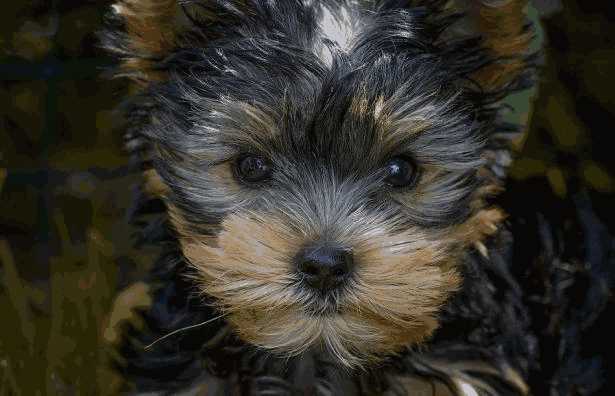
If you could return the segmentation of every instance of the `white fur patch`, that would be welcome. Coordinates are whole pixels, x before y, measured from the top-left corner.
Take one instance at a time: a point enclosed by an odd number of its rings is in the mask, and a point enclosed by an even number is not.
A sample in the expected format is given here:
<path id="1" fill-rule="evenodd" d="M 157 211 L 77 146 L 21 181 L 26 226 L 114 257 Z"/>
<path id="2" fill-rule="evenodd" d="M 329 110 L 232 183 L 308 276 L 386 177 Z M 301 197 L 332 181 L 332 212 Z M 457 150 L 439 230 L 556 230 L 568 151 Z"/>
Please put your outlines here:
<path id="1" fill-rule="evenodd" d="M 125 8 L 122 4 L 116 3 L 117 4 L 113 4 L 111 7 L 114 13 L 115 13 L 118 15 L 123 15 L 125 12 Z"/>
<path id="2" fill-rule="evenodd" d="M 337 9 L 333 10 L 324 5 L 321 8 L 321 16 L 318 22 L 317 22 L 322 34 L 322 38 L 316 43 L 315 54 L 328 66 L 332 65 L 333 56 L 332 51 L 336 50 L 344 52 L 348 52 L 352 46 L 353 40 L 356 34 L 356 27 L 353 21 L 352 15 L 353 11 L 346 5 L 342 5 Z"/>
<path id="3" fill-rule="evenodd" d="M 459 381 L 458 384 L 461 391 L 464 396 L 479 396 L 477 392 L 473 386 L 468 383 L 463 381 Z"/>

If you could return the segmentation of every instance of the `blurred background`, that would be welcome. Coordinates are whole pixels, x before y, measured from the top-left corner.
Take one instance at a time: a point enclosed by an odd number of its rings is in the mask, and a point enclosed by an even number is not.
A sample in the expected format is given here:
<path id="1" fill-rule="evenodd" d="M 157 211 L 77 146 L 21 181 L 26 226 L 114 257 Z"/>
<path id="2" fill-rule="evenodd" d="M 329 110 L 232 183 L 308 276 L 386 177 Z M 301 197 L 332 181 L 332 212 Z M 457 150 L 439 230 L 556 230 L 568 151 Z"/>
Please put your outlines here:
<path id="1" fill-rule="evenodd" d="M 84 0 L 4 0 L 0 6 L 0 395 L 116 395 L 119 381 L 107 364 L 123 320 L 130 317 L 132 308 L 148 305 L 145 285 L 139 282 L 156 252 L 134 248 L 134 231 L 125 217 L 139 173 L 129 167 L 122 145 L 123 120 L 113 109 L 127 92 L 125 81 L 101 79 L 100 72 L 113 62 L 97 47 L 95 32 L 100 29 L 110 1 Z M 615 2 L 607 0 L 535 0 L 527 11 L 538 24 L 536 46 L 545 45 L 540 82 L 536 89 L 511 99 L 516 110 L 509 118 L 528 122 L 528 131 L 516 147 L 518 156 L 510 175 L 517 180 L 534 180 L 549 186 L 562 199 L 579 190 L 587 190 L 597 212 L 614 232 L 615 160 L 613 145 L 615 118 Z M 516 105 L 526 102 L 529 94 L 534 106 Z"/>

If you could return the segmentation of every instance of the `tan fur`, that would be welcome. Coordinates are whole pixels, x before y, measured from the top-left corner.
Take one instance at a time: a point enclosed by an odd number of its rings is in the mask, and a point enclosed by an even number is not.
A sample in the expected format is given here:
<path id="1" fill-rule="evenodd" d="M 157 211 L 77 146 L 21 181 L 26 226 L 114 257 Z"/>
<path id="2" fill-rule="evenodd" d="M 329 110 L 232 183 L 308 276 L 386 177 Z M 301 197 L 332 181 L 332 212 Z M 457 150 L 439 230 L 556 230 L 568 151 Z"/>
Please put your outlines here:
<path id="1" fill-rule="evenodd" d="M 168 192 L 168 187 L 162 180 L 160 176 L 154 168 L 147 170 L 143 172 L 144 182 L 144 189 L 147 194 L 153 197 L 159 197 L 161 198 L 166 196 Z"/>
<path id="2" fill-rule="evenodd" d="M 253 148 L 261 154 L 269 154 L 272 148 L 271 144 L 280 133 L 277 122 L 276 121 L 280 116 L 276 109 L 270 109 L 262 104 L 258 106 L 243 102 L 234 101 L 228 98 L 221 97 L 210 116 L 218 126 L 215 131 L 211 131 L 217 141 L 223 143 L 237 145 L 242 145 Z"/>
<path id="3" fill-rule="evenodd" d="M 485 0 L 471 2 L 472 6 L 470 10 L 476 22 L 476 26 L 479 32 L 484 38 L 484 47 L 488 49 L 493 56 L 502 60 L 479 71 L 473 78 L 485 89 L 491 91 L 501 89 L 518 76 L 525 66 L 523 56 L 527 54 L 532 34 L 523 31 L 526 20 L 525 8 L 528 0 L 505 0 L 501 1 Z"/>
<path id="4" fill-rule="evenodd" d="M 454 239 L 461 240 L 466 245 L 471 245 L 483 241 L 488 237 L 492 235 L 497 231 L 499 223 L 505 219 L 505 214 L 500 208 L 488 208 L 479 211 L 465 222 L 457 227 L 455 227 L 451 234 Z"/>
<path id="5" fill-rule="evenodd" d="M 369 111 L 371 106 L 371 104 L 365 94 L 366 93 L 356 94 L 353 98 L 351 105 L 350 103 L 349 111 L 356 117 L 360 119 L 364 119 L 375 115 L 375 113 Z"/>
<path id="6" fill-rule="evenodd" d="M 153 62 L 151 58 L 163 58 L 171 52 L 175 46 L 177 23 L 177 0 L 121 0 L 114 4 L 113 9 L 123 20 L 126 25 L 126 32 L 131 53 L 136 55 L 124 59 L 122 68 L 126 74 L 131 75 L 137 72 L 140 78 L 135 79 L 143 84 L 151 81 L 156 81 L 166 78 L 161 72 L 152 70 Z"/>
<path id="7" fill-rule="evenodd" d="M 244 340 L 283 355 L 295 355 L 311 347 L 326 347 L 347 366 L 359 366 L 423 341 L 437 328 L 436 316 L 442 304 L 459 287 L 461 280 L 455 268 L 463 247 L 481 240 L 492 233 L 501 216 L 495 208 L 478 212 L 463 225 L 437 232 L 417 229 L 396 233 L 384 228 L 363 229 L 360 225 L 336 236 L 343 243 L 352 247 L 356 263 L 354 279 L 339 298 L 328 303 L 337 306 L 337 311 L 319 314 L 318 307 L 309 294 L 297 286 L 299 279 L 291 259 L 312 236 L 288 227 L 284 220 L 247 213 L 230 215 L 224 222 L 217 238 L 201 238 L 178 226 L 184 255 L 199 273 L 202 291 L 217 298 L 221 310 L 228 314 L 229 321 Z M 379 219 L 364 219 L 363 222 L 372 224 Z"/>
<path id="8" fill-rule="evenodd" d="M 395 104 L 402 102 L 398 98 L 386 97 L 380 95 L 371 101 L 367 99 L 367 95 L 364 93 L 355 95 L 349 109 L 351 114 L 359 120 L 369 123 L 373 123 L 376 126 L 377 138 L 376 144 L 373 145 L 374 150 L 378 150 L 384 152 L 393 152 L 398 147 L 399 142 L 411 135 L 421 133 L 427 130 L 432 125 L 436 114 L 435 107 L 426 106 L 417 108 L 413 113 L 402 115 L 400 109 L 394 109 Z M 367 153 L 366 156 L 374 155 L 376 153 Z"/>
<path id="9" fill-rule="evenodd" d="M 279 133 L 277 121 L 269 114 L 273 113 L 275 118 L 276 111 L 266 111 L 243 101 L 235 104 L 228 103 L 224 104 L 226 109 L 232 108 L 235 116 L 241 115 L 240 121 L 242 129 L 240 132 L 243 135 L 242 142 L 243 143 L 252 147 L 259 147 L 264 151 L 270 150 L 270 143 Z"/>

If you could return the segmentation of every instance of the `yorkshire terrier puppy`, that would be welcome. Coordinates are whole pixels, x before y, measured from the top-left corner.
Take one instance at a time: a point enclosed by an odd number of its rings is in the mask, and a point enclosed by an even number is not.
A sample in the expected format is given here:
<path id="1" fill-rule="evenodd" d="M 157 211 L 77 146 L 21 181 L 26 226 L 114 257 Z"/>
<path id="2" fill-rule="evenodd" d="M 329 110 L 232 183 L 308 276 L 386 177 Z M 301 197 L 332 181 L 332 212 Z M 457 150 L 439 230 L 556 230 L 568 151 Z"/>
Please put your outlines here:
<path id="1" fill-rule="evenodd" d="M 113 5 L 114 26 L 105 34 L 106 46 L 121 57 L 117 75 L 131 77 L 138 89 L 126 107 L 131 126 L 126 142 L 145 172 L 145 184 L 136 209 L 136 218 L 145 219 L 143 240 L 166 247 L 152 274 L 153 306 L 143 313 L 145 328 L 130 327 L 117 365 L 139 390 L 163 394 L 466 394 L 549 394 L 530 388 L 533 383 L 548 383 L 534 378 L 539 344 L 520 279 L 525 273 L 511 253 L 513 227 L 503 226 L 505 205 L 495 206 L 492 197 L 503 189 L 511 141 L 518 129 L 501 120 L 502 99 L 531 84 L 532 58 L 527 51 L 531 36 L 522 0 L 372 0 L 122 0 Z M 146 348 L 149 344 L 178 329 L 184 330 Z"/>

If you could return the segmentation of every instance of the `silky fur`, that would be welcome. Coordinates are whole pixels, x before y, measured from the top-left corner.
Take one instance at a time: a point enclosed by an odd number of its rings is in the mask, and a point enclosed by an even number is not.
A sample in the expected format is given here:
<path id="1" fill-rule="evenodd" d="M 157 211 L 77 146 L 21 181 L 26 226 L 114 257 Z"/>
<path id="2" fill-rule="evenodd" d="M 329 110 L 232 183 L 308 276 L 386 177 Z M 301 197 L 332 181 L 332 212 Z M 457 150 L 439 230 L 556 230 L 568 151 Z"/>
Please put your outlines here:
<path id="1" fill-rule="evenodd" d="M 121 60 L 116 75 L 129 77 L 139 86 L 126 114 L 133 125 L 127 136 L 128 145 L 146 172 L 146 192 L 163 199 L 178 248 L 188 265 L 182 274 L 243 341 L 282 358 L 314 353 L 332 357 L 334 364 L 352 369 L 367 368 L 425 342 L 438 327 L 442 307 L 463 285 L 460 266 L 470 250 L 487 257 L 486 238 L 495 233 L 505 214 L 486 202 L 499 187 L 509 160 L 507 145 L 516 129 L 499 119 L 500 101 L 508 94 L 528 86 L 531 59 L 526 52 L 530 37 L 523 12 L 524 1 L 366 1 L 219 1 L 123 0 L 113 6 L 116 26 L 107 32 L 104 42 Z M 316 242 L 332 243 L 352 251 L 357 265 L 346 287 L 323 299 L 307 289 L 295 269 L 294 258 L 304 245 Z M 249 186 L 235 174 L 234 162 L 247 152 L 269 158 L 274 169 L 271 181 Z M 417 165 L 418 179 L 412 187 L 397 190 L 384 184 L 383 164 L 396 155 L 409 156 Z"/>
<path id="2" fill-rule="evenodd" d="M 177 226 L 183 253 L 199 275 L 194 278 L 205 295 L 215 297 L 218 306 L 243 339 L 251 343 L 285 356 L 300 354 L 314 345 L 322 347 L 335 355 L 341 364 L 351 367 L 361 366 L 424 340 L 437 326 L 437 312 L 449 295 L 459 287 L 460 277 L 455 268 L 459 257 L 470 244 L 479 244 L 485 236 L 493 234 L 502 216 L 498 210 L 482 210 L 462 224 L 443 230 L 429 231 L 414 227 L 399 227 L 390 220 L 374 217 L 361 210 L 350 212 L 337 208 L 327 208 L 337 217 L 325 227 L 316 220 L 325 216 L 309 213 L 294 219 L 288 215 L 280 219 L 272 216 L 263 217 L 247 211 L 227 216 L 215 238 L 206 238 L 186 232 L 181 224 Z M 302 287 L 300 275 L 293 270 L 294 257 L 301 247 L 322 237 L 322 229 L 326 229 L 328 238 L 346 247 L 352 247 L 356 267 L 352 279 L 343 289 L 323 299 Z"/>
<path id="3" fill-rule="evenodd" d="M 224 222 L 214 248 L 200 242 L 183 242 L 183 253 L 202 275 L 201 283 L 204 292 L 217 298 L 224 312 L 229 312 L 229 319 L 244 339 L 255 344 L 287 355 L 300 353 L 317 343 L 329 349 L 341 363 L 353 367 L 378 354 L 393 352 L 422 340 L 436 327 L 435 314 L 450 292 L 458 286 L 459 278 L 453 271 L 440 268 L 448 256 L 440 246 L 414 230 L 407 231 L 406 235 L 391 235 L 376 229 L 369 230 L 361 229 L 351 231 L 357 237 L 339 236 L 340 240 L 352 246 L 357 262 L 354 280 L 348 283 L 342 291 L 322 301 L 308 291 L 296 286 L 302 279 L 288 268 L 294 256 L 303 244 L 303 240 L 293 241 L 288 229 L 274 220 L 262 219 L 246 220 L 241 216 L 233 216 Z"/>

